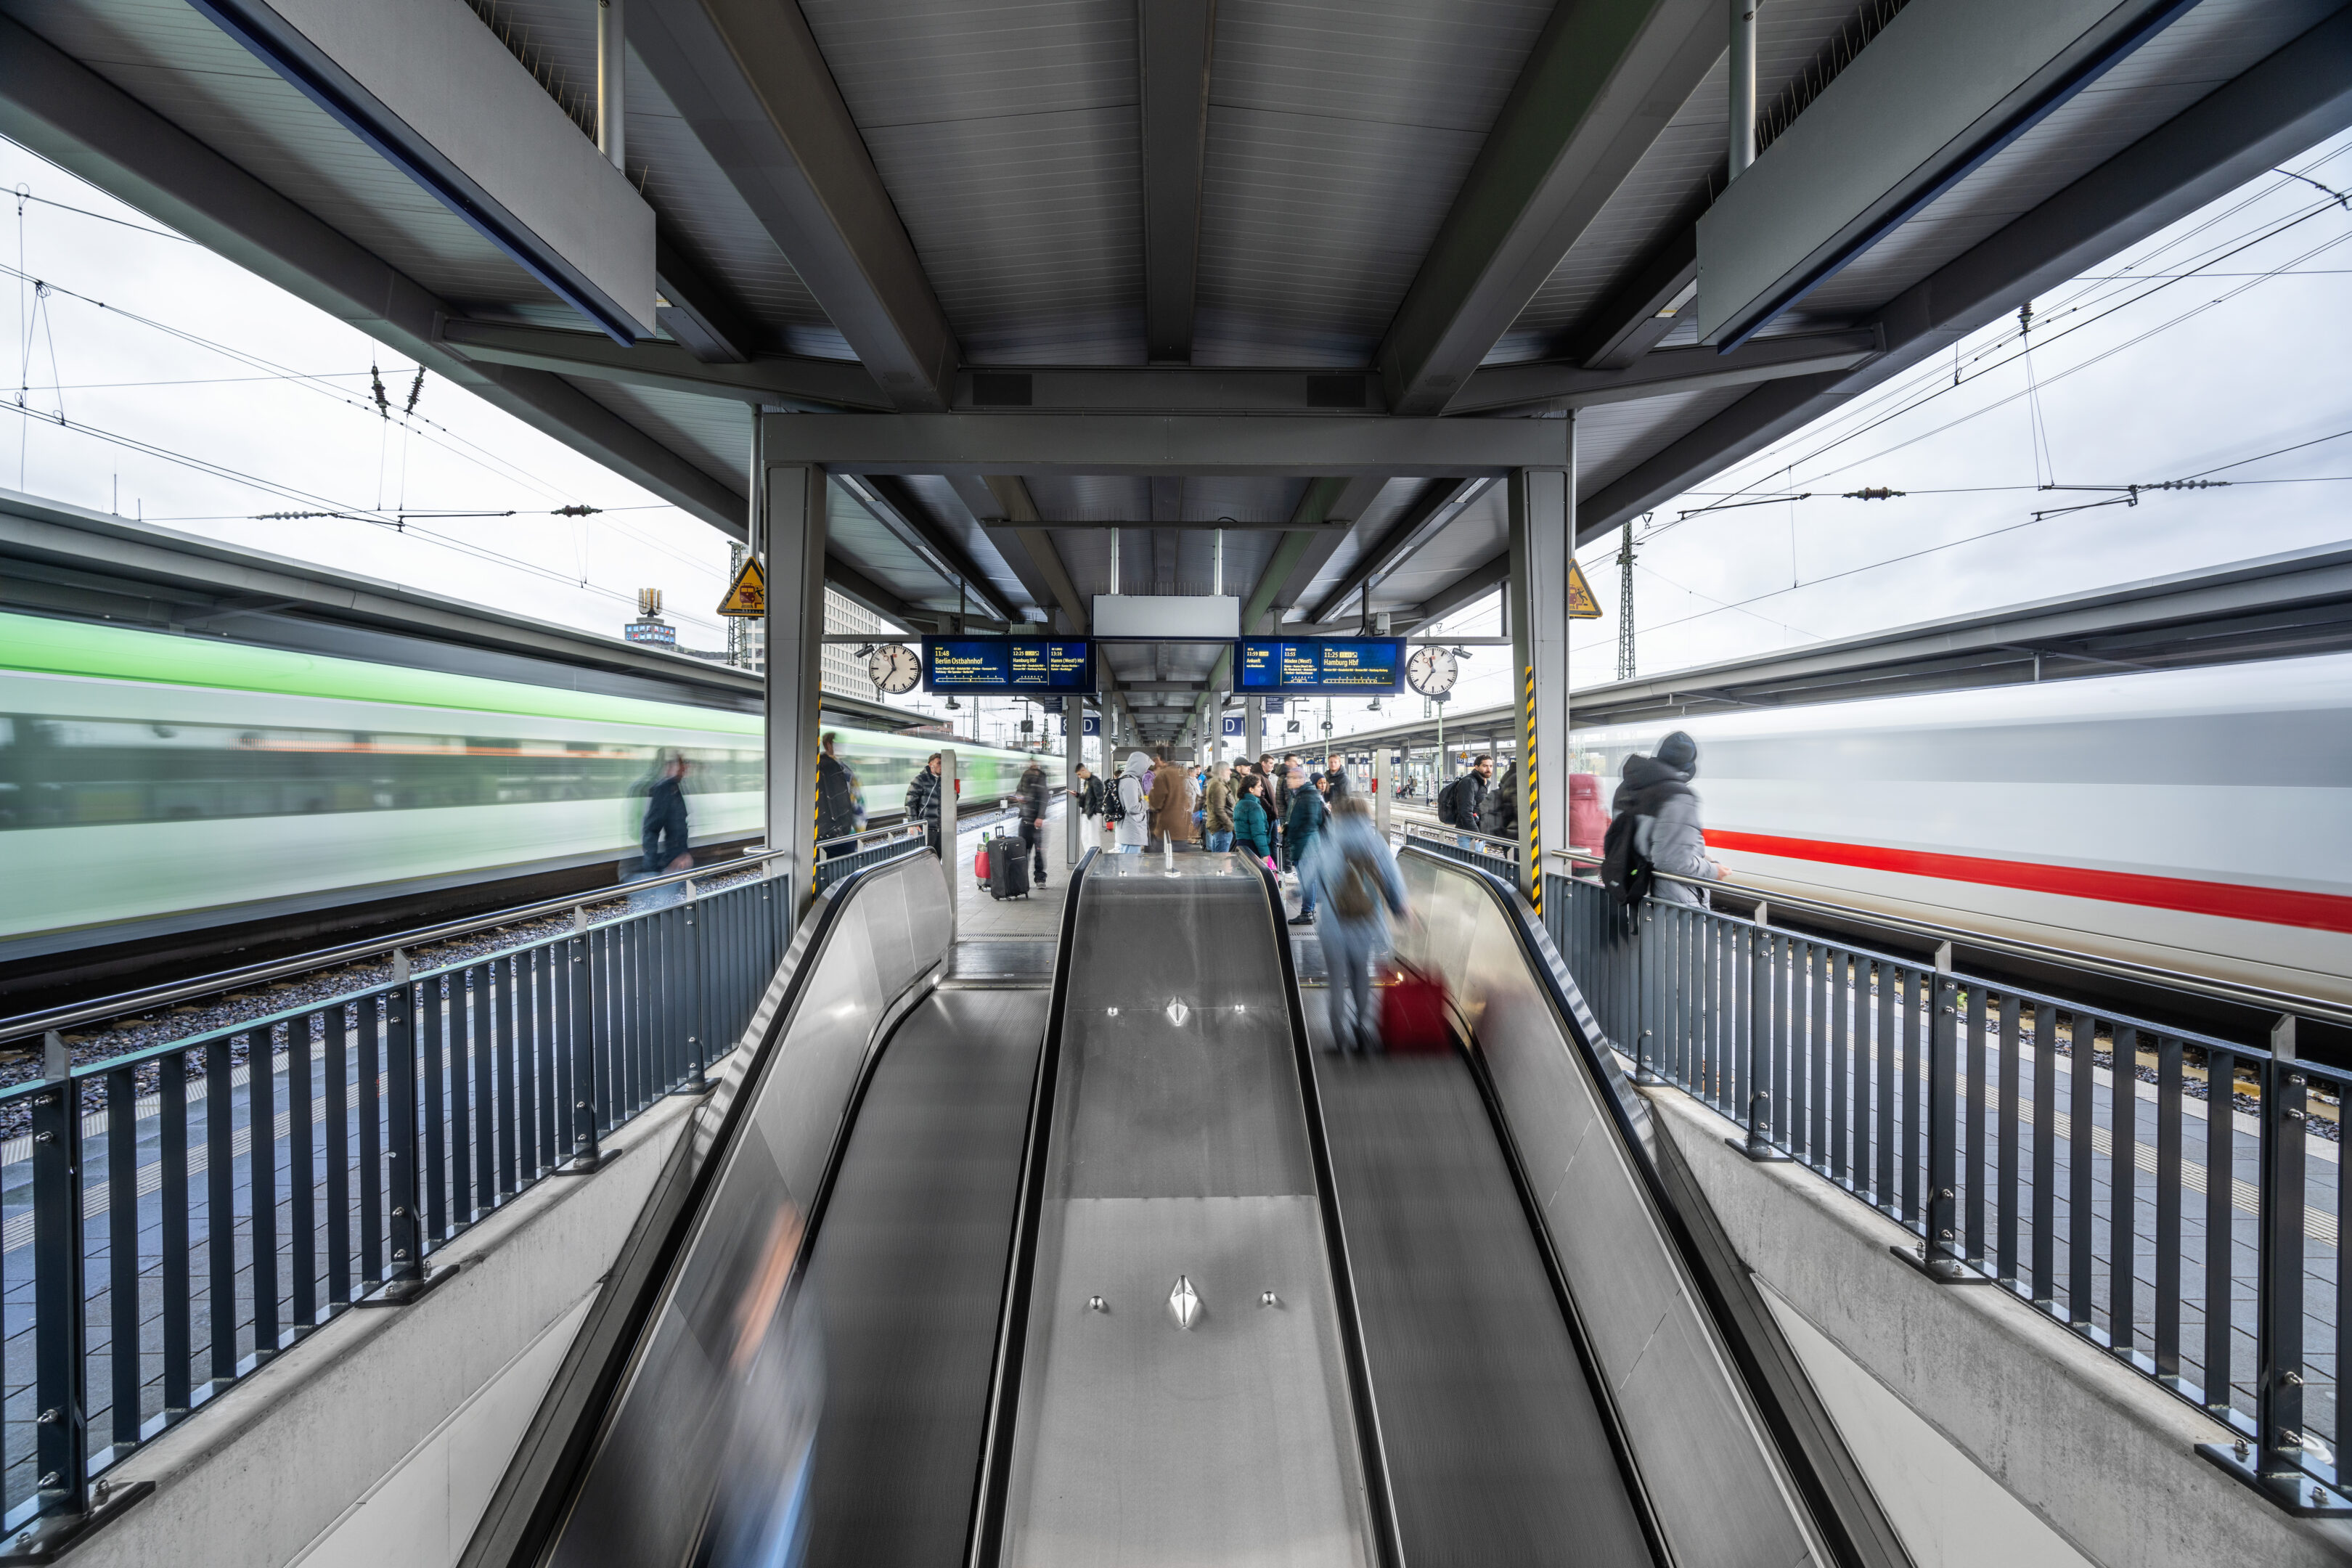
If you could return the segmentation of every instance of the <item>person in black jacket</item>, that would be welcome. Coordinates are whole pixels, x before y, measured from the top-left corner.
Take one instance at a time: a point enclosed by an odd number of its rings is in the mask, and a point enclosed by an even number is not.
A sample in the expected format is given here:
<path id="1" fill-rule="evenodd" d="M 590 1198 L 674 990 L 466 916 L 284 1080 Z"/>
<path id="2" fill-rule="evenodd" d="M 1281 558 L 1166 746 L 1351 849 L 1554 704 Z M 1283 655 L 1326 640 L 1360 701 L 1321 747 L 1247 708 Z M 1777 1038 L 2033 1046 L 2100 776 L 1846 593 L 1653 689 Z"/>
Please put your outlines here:
<path id="1" fill-rule="evenodd" d="M 1480 833 L 1480 810 L 1488 793 L 1494 769 L 1493 757 L 1483 754 L 1475 758 L 1469 772 L 1448 784 L 1438 798 L 1437 807 L 1440 823 L 1461 829 L 1464 835 Z M 1473 847 L 1470 837 L 1457 835 L 1457 845 L 1465 849 Z"/>
<path id="2" fill-rule="evenodd" d="M 1080 844 L 1081 851 L 1088 846 L 1099 844 L 1106 792 L 1102 781 L 1082 762 L 1076 767 L 1074 780 L 1068 787 L 1072 808 L 1085 822 Z"/>
<path id="3" fill-rule="evenodd" d="M 1032 856 L 1032 879 L 1034 886 L 1044 887 L 1046 880 L 1046 859 L 1044 846 L 1044 827 L 1049 806 L 1048 788 L 1042 765 L 1033 759 L 1023 771 L 1018 783 L 1020 833 Z"/>
<path id="4" fill-rule="evenodd" d="M 683 797 L 683 783 L 689 766 L 682 753 L 670 752 L 662 765 L 660 774 L 648 791 L 646 807 L 642 826 L 643 870 L 651 876 L 692 868 L 687 806 Z"/>
<path id="5" fill-rule="evenodd" d="M 821 846 L 831 840 L 851 840 L 859 829 L 854 778 L 835 755 L 837 735 L 828 731 L 822 736 L 818 765 L 815 838 Z M 856 847 L 854 842 L 835 842 L 822 851 L 826 858 L 852 853 Z"/>
<path id="6" fill-rule="evenodd" d="M 924 770 L 917 773 L 908 788 L 903 814 L 907 824 L 925 824 L 928 844 L 935 855 L 940 853 L 940 793 L 941 784 L 942 752 L 931 752 Z"/>

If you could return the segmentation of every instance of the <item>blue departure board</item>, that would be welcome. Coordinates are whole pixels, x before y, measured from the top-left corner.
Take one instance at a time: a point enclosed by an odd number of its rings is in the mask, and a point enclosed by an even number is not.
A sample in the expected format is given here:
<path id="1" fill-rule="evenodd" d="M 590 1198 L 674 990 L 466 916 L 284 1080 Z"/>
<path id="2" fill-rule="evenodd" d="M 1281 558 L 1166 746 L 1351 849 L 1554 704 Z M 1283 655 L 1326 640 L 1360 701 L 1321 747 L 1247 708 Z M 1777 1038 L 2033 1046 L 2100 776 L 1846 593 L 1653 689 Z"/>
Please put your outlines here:
<path id="1" fill-rule="evenodd" d="M 923 638 L 924 689 L 935 693 L 1010 694 L 1084 692 L 1094 689 L 1090 643 L 1082 639 L 1062 640 L 1003 637 L 927 637 Z"/>
<path id="2" fill-rule="evenodd" d="M 1330 638 L 1327 639 L 1241 639 L 1236 647 L 1237 689 L 1242 692 L 1374 696 L 1394 694 L 1400 690 L 1404 652 L 1401 638 Z"/>

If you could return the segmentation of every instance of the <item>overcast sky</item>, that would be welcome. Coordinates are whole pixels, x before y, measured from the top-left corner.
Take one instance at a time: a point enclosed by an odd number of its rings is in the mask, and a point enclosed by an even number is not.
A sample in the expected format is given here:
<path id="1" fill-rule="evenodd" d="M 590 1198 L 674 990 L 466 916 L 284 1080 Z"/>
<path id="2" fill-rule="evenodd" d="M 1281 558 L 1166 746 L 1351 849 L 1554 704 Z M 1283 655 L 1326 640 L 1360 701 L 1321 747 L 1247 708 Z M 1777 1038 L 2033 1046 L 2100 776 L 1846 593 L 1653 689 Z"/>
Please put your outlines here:
<path id="1" fill-rule="evenodd" d="M 2273 172 L 2040 300 L 2023 342 L 2013 316 L 1654 512 L 1634 528 L 1639 672 L 1646 674 L 2352 538 L 2352 211 L 2305 179 Z M 414 364 L 13 144 L 0 140 L 0 184 L 18 193 L 0 255 L 13 270 L 11 428 L 0 424 L 0 484 L 611 634 L 633 616 L 635 590 L 659 586 L 686 645 L 723 646 L 715 615 L 729 557 L 723 536 L 447 383 L 427 375 L 407 418 Z M 1580 552 L 1606 617 L 1579 625 L 1571 653 L 1579 687 L 1614 678 L 1619 579 L 1614 540 Z M 1457 711 L 1503 702 L 1510 683 L 1503 650 L 1481 650 L 1456 690 Z M 2281 166 L 2338 193 L 2352 188 L 2352 134 Z M 2035 519 L 2035 513 L 2112 499 L 2114 487 L 2199 478 L 2230 482 Z M 330 510 L 408 513 L 405 530 L 338 517 L 262 521 L 259 513 Z M 1462 636 L 1497 629 L 1492 599 L 1444 624 Z M 1334 719 L 1342 731 L 1387 718 L 1342 700 Z M 1844 499 L 1871 487 L 1906 492 L 1887 501 Z M 378 414 L 370 369 L 380 376 L 393 417 Z M 551 515 L 577 504 L 601 509 L 589 518 Z"/>

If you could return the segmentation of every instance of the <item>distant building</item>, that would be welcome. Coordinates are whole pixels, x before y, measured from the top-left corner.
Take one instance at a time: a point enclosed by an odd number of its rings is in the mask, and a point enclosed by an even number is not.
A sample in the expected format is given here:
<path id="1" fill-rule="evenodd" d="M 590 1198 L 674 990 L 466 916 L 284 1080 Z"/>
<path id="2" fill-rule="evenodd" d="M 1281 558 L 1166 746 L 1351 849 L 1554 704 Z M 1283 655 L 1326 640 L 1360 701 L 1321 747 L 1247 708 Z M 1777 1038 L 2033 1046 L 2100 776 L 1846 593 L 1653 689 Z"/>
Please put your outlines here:
<path id="1" fill-rule="evenodd" d="M 858 653 L 859 644 L 827 643 L 822 646 L 820 690 L 839 695 L 874 700 L 877 694 L 868 674 L 868 659 Z M 877 644 L 902 639 L 905 636 L 872 612 L 827 587 L 824 596 L 826 634 L 871 637 Z"/>

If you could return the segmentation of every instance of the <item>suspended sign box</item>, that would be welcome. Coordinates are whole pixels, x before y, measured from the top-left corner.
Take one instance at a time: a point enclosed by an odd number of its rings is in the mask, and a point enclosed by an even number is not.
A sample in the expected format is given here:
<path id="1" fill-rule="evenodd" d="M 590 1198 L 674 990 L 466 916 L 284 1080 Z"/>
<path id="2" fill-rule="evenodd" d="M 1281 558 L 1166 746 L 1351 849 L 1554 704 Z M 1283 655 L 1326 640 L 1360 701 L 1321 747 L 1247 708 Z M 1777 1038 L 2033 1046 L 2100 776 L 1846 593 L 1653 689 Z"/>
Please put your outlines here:
<path id="1" fill-rule="evenodd" d="M 1083 639 L 989 637 L 927 637 L 923 638 L 924 690 L 934 693 L 1035 695 L 1088 691 L 1094 687 L 1090 644 Z"/>
<path id="2" fill-rule="evenodd" d="M 1370 696 L 1396 694 L 1400 689 L 1404 656 L 1402 638 L 1319 638 L 1312 639 L 1241 639 L 1235 653 L 1236 689 L 1244 694 L 1275 691 L 1292 693 Z"/>

